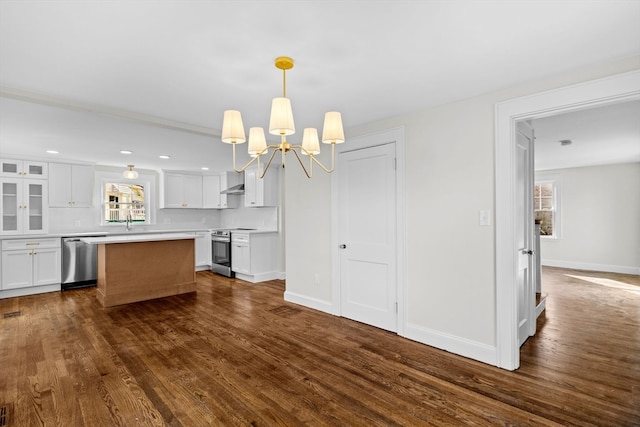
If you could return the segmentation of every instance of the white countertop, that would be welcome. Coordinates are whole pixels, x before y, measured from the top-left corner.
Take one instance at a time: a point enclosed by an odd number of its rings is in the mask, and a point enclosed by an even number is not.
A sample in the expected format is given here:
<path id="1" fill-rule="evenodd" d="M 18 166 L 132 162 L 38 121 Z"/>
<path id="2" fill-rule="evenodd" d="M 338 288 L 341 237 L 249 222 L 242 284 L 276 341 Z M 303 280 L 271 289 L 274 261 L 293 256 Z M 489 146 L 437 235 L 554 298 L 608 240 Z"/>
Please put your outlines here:
<path id="1" fill-rule="evenodd" d="M 79 240 L 85 243 L 92 244 L 103 244 L 128 243 L 154 241 L 180 240 L 191 239 L 195 239 L 195 234 L 179 233 L 146 233 L 144 234 L 117 235 L 100 237 L 80 237 Z"/>
<path id="2" fill-rule="evenodd" d="M 200 232 L 204 232 L 208 233 L 214 230 L 222 229 L 231 231 L 233 233 L 262 234 L 260 233 L 278 233 L 278 229 L 241 229 L 229 227 L 218 227 L 205 229 L 201 228 L 187 228 L 165 229 L 145 229 L 134 227 L 132 230 L 127 232 L 122 228 L 107 230 L 86 231 L 78 232 L 38 234 L 22 235 L 0 235 L 0 240 L 26 239 L 47 238 L 64 238 L 73 237 L 77 238 L 90 237 L 97 237 L 110 236 L 114 237 L 121 236 L 147 236 L 153 234 L 193 233 Z"/>

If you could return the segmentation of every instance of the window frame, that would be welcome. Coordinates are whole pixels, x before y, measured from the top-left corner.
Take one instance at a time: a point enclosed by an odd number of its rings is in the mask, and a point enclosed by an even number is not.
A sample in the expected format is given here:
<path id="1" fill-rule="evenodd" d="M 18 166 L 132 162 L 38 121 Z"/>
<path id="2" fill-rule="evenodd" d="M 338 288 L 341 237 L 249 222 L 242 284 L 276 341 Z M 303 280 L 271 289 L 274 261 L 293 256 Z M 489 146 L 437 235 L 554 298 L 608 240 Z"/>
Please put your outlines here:
<path id="1" fill-rule="evenodd" d="M 540 235 L 541 239 L 561 239 L 561 181 L 559 176 L 553 175 L 536 175 L 534 182 L 534 188 L 533 212 L 534 216 L 539 209 L 536 209 L 535 200 L 535 185 L 551 184 L 552 188 L 552 225 L 553 235 Z"/>
<path id="2" fill-rule="evenodd" d="M 145 214 L 145 222 L 136 222 L 137 225 L 152 225 L 156 222 L 153 213 L 153 196 L 155 193 L 154 178 L 140 174 L 138 178 L 132 180 L 124 178 L 120 173 L 101 173 L 96 180 L 96 186 L 99 186 L 96 192 L 97 197 L 99 197 L 98 205 L 100 206 L 99 213 L 99 225 L 107 227 L 122 227 L 124 223 L 118 222 L 109 222 L 104 219 L 106 215 L 105 210 L 106 205 L 105 198 L 105 187 L 106 183 L 134 184 L 143 186 L 145 194 L 145 200 L 144 204 Z"/>

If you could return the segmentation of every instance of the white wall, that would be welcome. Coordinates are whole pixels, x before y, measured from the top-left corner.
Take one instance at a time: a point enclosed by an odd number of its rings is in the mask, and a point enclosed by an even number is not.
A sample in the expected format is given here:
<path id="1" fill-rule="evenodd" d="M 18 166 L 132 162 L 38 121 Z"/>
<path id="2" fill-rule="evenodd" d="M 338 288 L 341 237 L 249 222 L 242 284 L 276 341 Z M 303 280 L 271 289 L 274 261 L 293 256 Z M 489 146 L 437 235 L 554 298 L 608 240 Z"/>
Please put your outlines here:
<path id="1" fill-rule="evenodd" d="M 423 332 L 411 334 L 413 339 L 493 364 L 491 357 L 486 357 L 486 349 L 496 346 L 495 228 L 478 226 L 478 211 L 484 209 L 495 210 L 494 169 L 494 107 L 497 102 L 624 72 L 640 68 L 640 57 L 633 57 L 606 64 L 600 64 L 541 80 L 449 104 L 347 130 L 347 138 L 403 126 L 405 130 L 406 170 L 406 284 L 406 301 L 399 302 L 405 306 L 407 330 Z M 319 174 L 310 181 L 290 178 L 287 170 L 286 192 L 287 266 L 287 291 L 316 302 L 313 307 L 337 313 L 337 307 L 331 307 L 331 216 L 331 180 Z M 320 282 L 314 280 L 316 272 L 320 275 Z M 348 111 L 343 111 L 344 118 L 348 118 Z"/>
<path id="2" fill-rule="evenodd" d="M 536 173 L 536 180 L 551 176 L 558 177 L 561 182 L 560 197 L 561 235 L 559 239 L 541 238 L 542 265 L 636 274 L 640 274 L 640 163 L 626 163 L 622 164 L 552 170 Z"/>

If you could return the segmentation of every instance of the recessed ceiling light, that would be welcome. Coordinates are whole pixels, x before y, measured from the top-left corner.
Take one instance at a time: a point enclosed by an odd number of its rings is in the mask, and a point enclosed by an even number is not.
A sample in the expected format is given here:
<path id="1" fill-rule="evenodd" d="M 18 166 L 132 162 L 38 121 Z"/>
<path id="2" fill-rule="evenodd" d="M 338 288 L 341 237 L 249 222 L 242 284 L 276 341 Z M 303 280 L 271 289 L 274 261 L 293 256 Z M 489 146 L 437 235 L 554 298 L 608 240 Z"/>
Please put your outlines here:
<path id="1" fill-rule="evenodd" d="M 209 168 L 207 167 L 202 167 L 201 170 L 209 170 Z"/>
<path id="2" fill-rule="evenodd" d="M 47 153 L 52 154 L 59 154 L 59 152 L 55 150 L 46 150 Z"/>
<path id="3" fill-rule="evenodd" d="M 159 158 L 164 159 L 170 159 L 170 156 L 166 155 L 160 155 Z"/>
<path id="4" fill-rule="evenodd" d="M 132 154 L 133 152 L 129 150 L 120 150 L 120 153 L 123 154 Z"/>

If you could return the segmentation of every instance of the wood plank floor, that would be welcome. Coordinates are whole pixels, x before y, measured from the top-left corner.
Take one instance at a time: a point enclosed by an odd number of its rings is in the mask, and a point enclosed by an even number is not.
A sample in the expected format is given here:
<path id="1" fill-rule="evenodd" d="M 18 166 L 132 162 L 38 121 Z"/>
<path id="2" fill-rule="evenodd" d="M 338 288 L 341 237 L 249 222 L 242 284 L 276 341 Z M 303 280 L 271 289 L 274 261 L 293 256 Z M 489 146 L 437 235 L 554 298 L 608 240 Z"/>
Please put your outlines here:
<path id="1" fill-rule="evenodd" d="M 640 425 L 640 284 L 637 276 L 606 276 L 561 269 L 544 269 L 543 290 L 549 294 L 546 313 L 538 320 L 539 333 L 525 343 L 521 351 L 522 365 L 518 371 L 509 372 L 425 346 L 372 327 L 283 302 L 284 283 L 276 281 L 256 285 L 203 272 L 198 273 L 198 293 L 109 308 L 100 307 L 93 288 L 0 300 L 0 403 L 8 426 L 349 426 L 496 425 L 529 426 L 564 425 L 625 426 Z"/>

